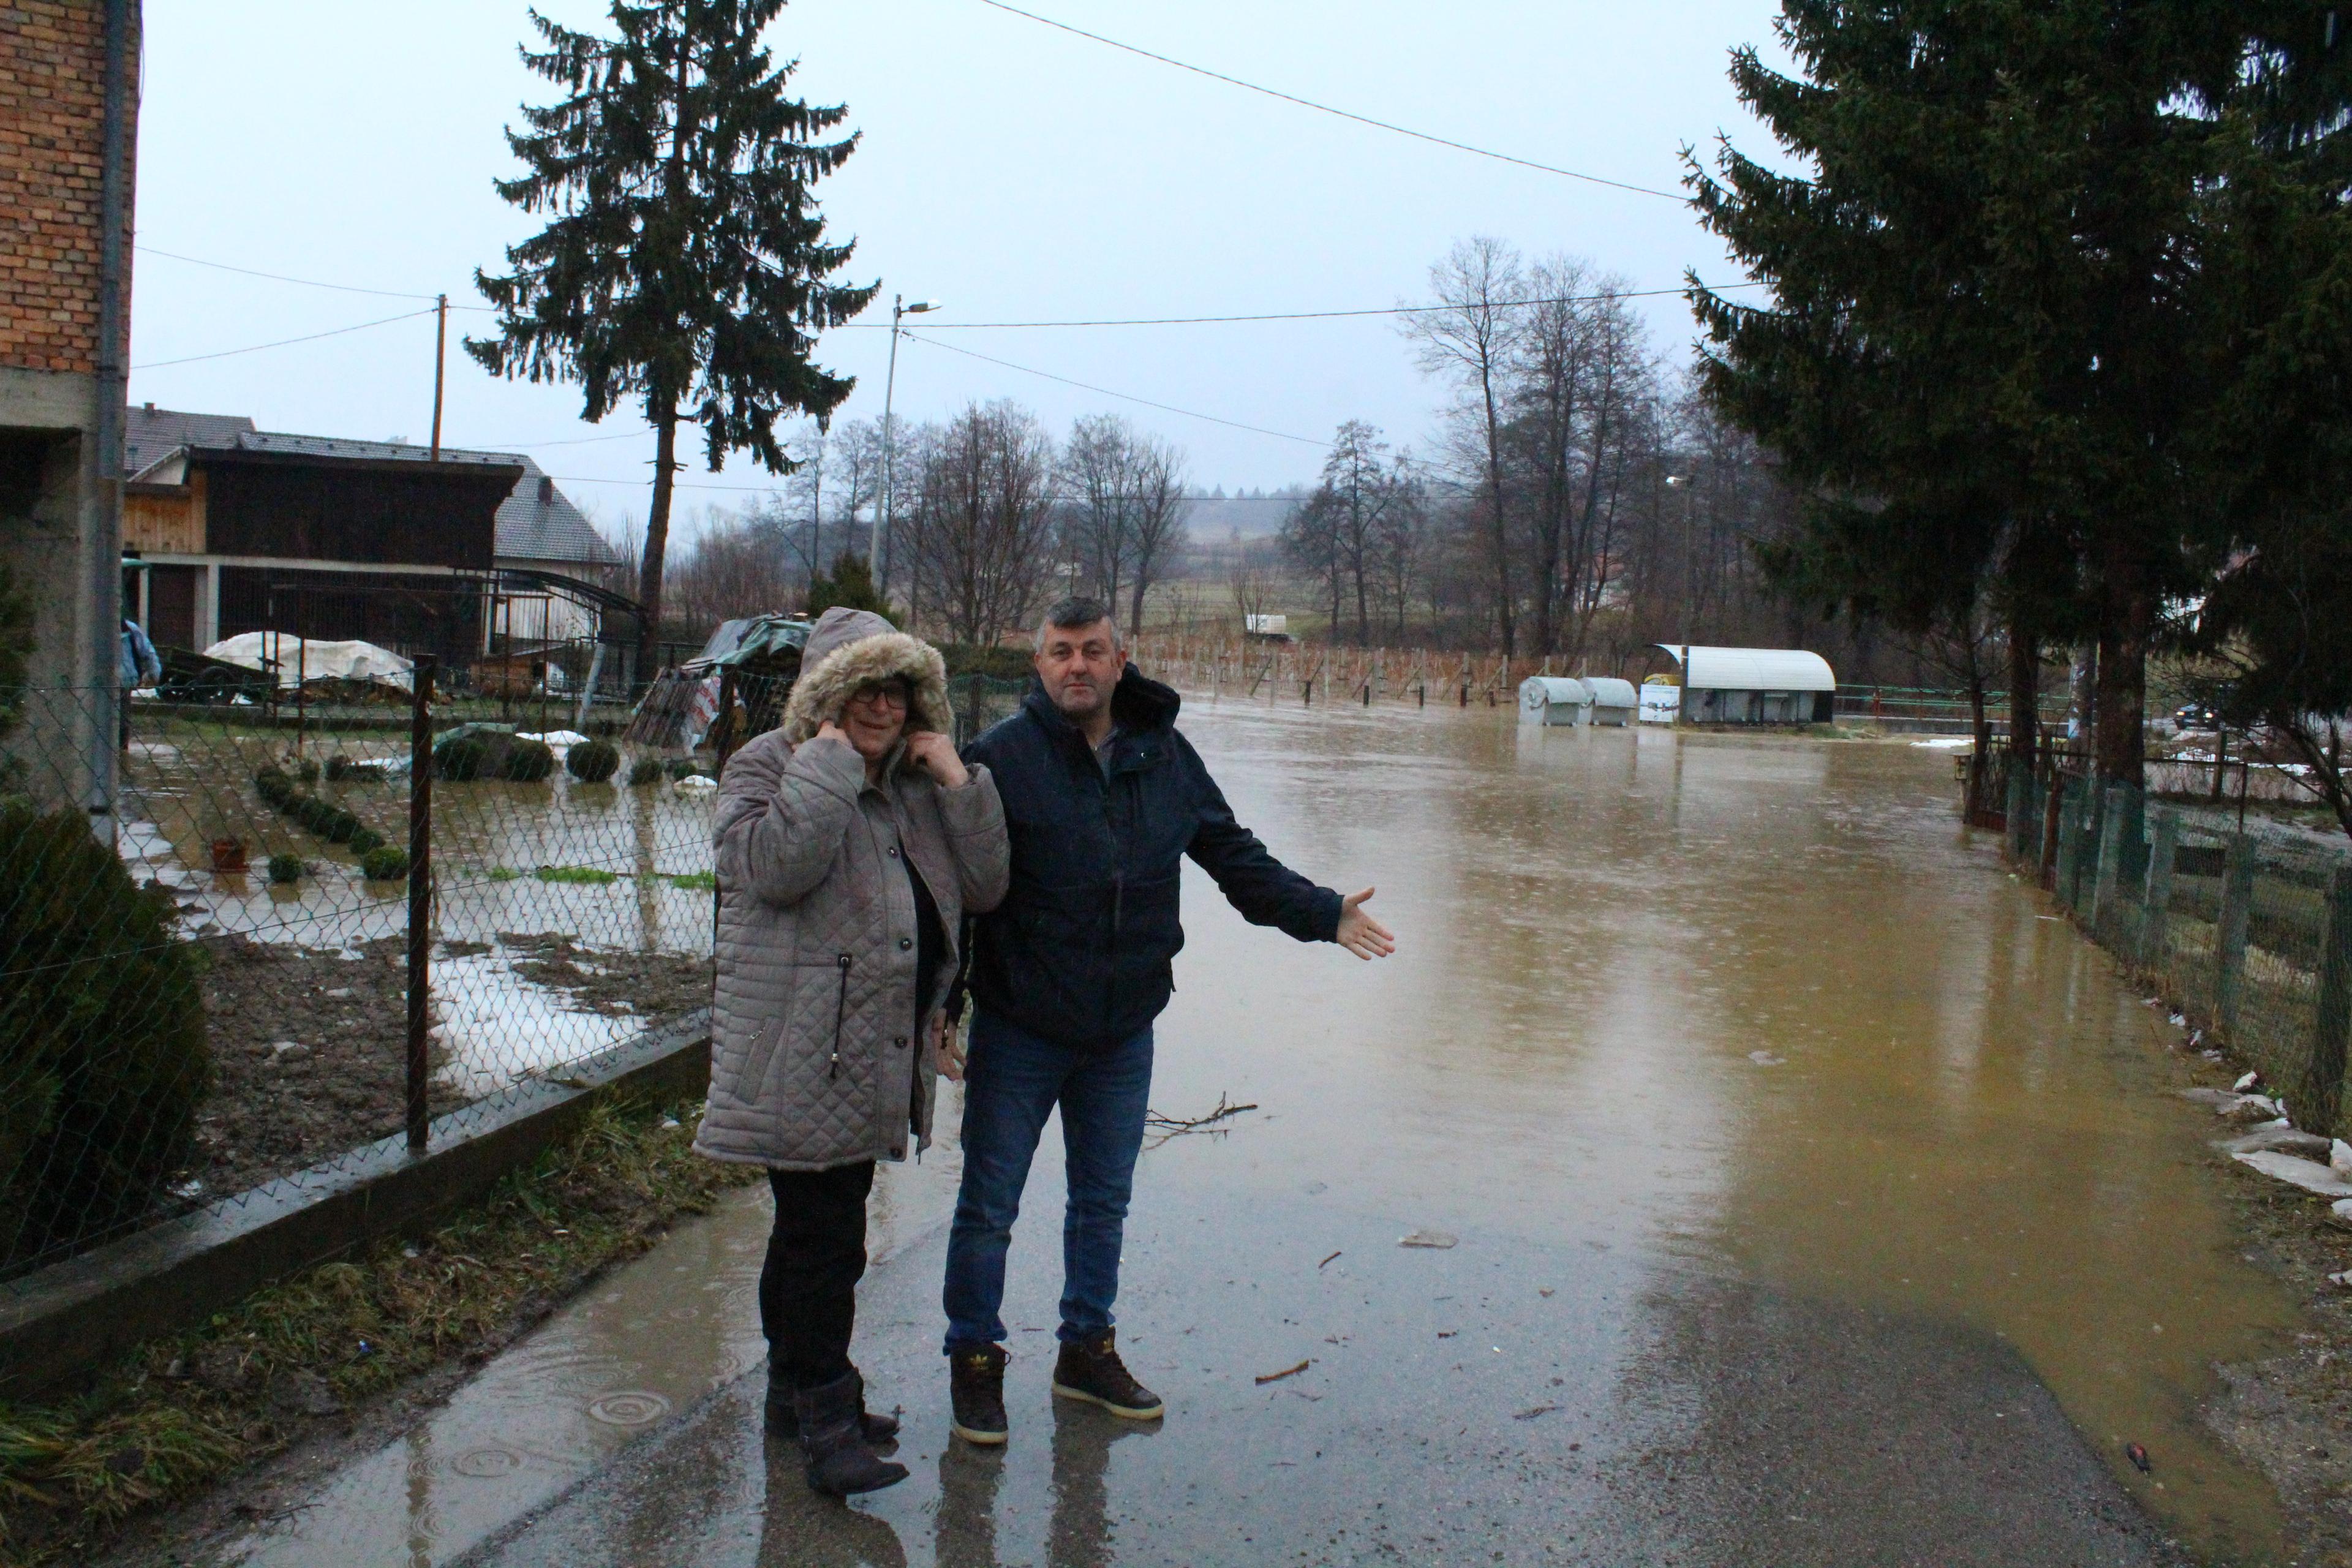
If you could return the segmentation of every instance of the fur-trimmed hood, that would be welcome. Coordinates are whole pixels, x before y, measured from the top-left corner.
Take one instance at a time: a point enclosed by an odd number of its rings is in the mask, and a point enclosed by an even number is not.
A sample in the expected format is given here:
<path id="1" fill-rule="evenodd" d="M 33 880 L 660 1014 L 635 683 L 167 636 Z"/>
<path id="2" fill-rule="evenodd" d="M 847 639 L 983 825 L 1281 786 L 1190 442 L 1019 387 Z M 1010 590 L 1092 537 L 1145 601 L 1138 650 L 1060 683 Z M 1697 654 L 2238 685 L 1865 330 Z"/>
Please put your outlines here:
<path id="1" fill-rule="evenodd" d="M 836 606 L 823 613 L 803 652 L 802 668 L 787 702 L 780 728 L 785 739 L 796 745 L 811 737 L 824 721 L 839 722 L 847 700 L 861 685 L 896 678 L 907 680 L 911 691 L 906 729 L 953 733 L 943 657 L 926 641 L 896 630 L 886 619 L 870 612 Z"/>

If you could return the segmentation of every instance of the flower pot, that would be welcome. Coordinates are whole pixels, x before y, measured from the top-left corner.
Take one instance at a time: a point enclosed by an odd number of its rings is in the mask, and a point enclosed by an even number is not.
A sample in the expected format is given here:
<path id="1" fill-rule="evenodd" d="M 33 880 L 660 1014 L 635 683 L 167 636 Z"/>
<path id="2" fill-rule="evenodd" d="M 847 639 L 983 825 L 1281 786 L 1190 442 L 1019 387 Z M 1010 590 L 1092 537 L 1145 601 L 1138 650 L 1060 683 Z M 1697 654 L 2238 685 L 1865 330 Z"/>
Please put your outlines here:
<path id="1" fill-rule="evenodd" d="M 211 840 L 209 848 L 212 870 L 220 873 L 242 873 L 247 870 L 247 848 L 242 840 L 232 837 L 224 837 Z"/>

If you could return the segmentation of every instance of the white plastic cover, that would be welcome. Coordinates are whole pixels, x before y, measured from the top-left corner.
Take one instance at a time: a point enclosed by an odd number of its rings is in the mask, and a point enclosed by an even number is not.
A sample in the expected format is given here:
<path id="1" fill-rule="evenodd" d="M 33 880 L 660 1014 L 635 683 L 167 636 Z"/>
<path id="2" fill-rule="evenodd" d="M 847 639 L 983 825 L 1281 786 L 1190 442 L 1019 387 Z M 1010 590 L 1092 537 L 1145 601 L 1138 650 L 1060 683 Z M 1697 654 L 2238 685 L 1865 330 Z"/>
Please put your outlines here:
<path id="1" fill-rule="evenodd" d="M 381 682 L 404 689 L 411 689 L 412 662 L 377 645 L 361 640 L 320 640 L 278 632 L 255 632 L 226 638 L 204 650 L 202 656 L 216 662 L 265 672 L 275 667 L 279 688 L 290 690 L 306 680 L 336 679 Z"/>

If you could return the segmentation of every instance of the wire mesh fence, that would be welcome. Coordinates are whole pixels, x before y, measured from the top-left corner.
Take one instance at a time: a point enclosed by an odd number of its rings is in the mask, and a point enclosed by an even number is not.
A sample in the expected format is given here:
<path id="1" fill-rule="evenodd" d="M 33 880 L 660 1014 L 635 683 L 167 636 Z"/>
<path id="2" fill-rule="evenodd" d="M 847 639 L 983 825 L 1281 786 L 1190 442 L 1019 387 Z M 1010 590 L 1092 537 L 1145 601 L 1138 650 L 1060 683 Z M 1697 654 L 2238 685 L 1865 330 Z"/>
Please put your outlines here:
<path id="1" fill-rule="evenodd" d="M 2007 843 L 2011 857 L 2033 870 L 2088 933 L 2150 983 L 2202 1031 L 2238 1052 L 2284 1100 L 2297 1127 L 2335 1136 L 2346 1131 L 2344 1079 L 2347 1032 L 2352 1034 L 2352 854 L 2314 839 L 2240 828 L 2226 811 L 2158 799 L 2124 784 L 2099 784 L 2060 759 L 2035 777 L 2012 769 L 2007 783 Z"/>
<path id="2" fill-rule="evenodd" d="M 305 703 L 130 701 L 121 735 L 111 835 L 89 810 L 88 761 L 62 743 L 112 709 L 114 694 L 45 689 L 16 693 L 18 721 L 0 742 L 0 1273 L 11 1278 L 141 1223 L 341 1157 L 386 1135 L 424 1132 L 424 1119 L 575 1064 L 708 1004 L 714 897 L 709 839 L 716 773 L 731 733 L 716 725 L 699 746 L 633 747 L 576 731 L 423 713 L 411 693 L 380 687 Z"/>

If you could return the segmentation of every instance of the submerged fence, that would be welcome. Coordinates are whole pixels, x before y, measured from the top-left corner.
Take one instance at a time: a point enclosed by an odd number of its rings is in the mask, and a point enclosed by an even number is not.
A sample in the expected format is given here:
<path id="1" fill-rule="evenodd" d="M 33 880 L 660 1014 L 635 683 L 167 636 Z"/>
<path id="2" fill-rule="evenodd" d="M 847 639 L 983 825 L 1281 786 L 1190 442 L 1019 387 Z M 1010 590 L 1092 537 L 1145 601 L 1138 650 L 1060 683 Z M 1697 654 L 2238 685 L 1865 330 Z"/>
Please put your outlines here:
<path id="1" fill-rule="evenodd" d="M 2158 801 L 2125 784 L 2099 784 L 2062 759 L 2033 775 L 2011 767 L 2005 784 L 2007 847 L 2011 858 L 2035 874 L 2089 934 L 2158 990 L 2201 1029 L 2239 1052 L 2284 1100 L 2296 1127 L 2334 1136 L 2347 1125 L 2344 1088 L 2347 1039 L 2352 1037 L 2352 857 L 2331 847 L 2238 829 L 2226 813 Z"/>

